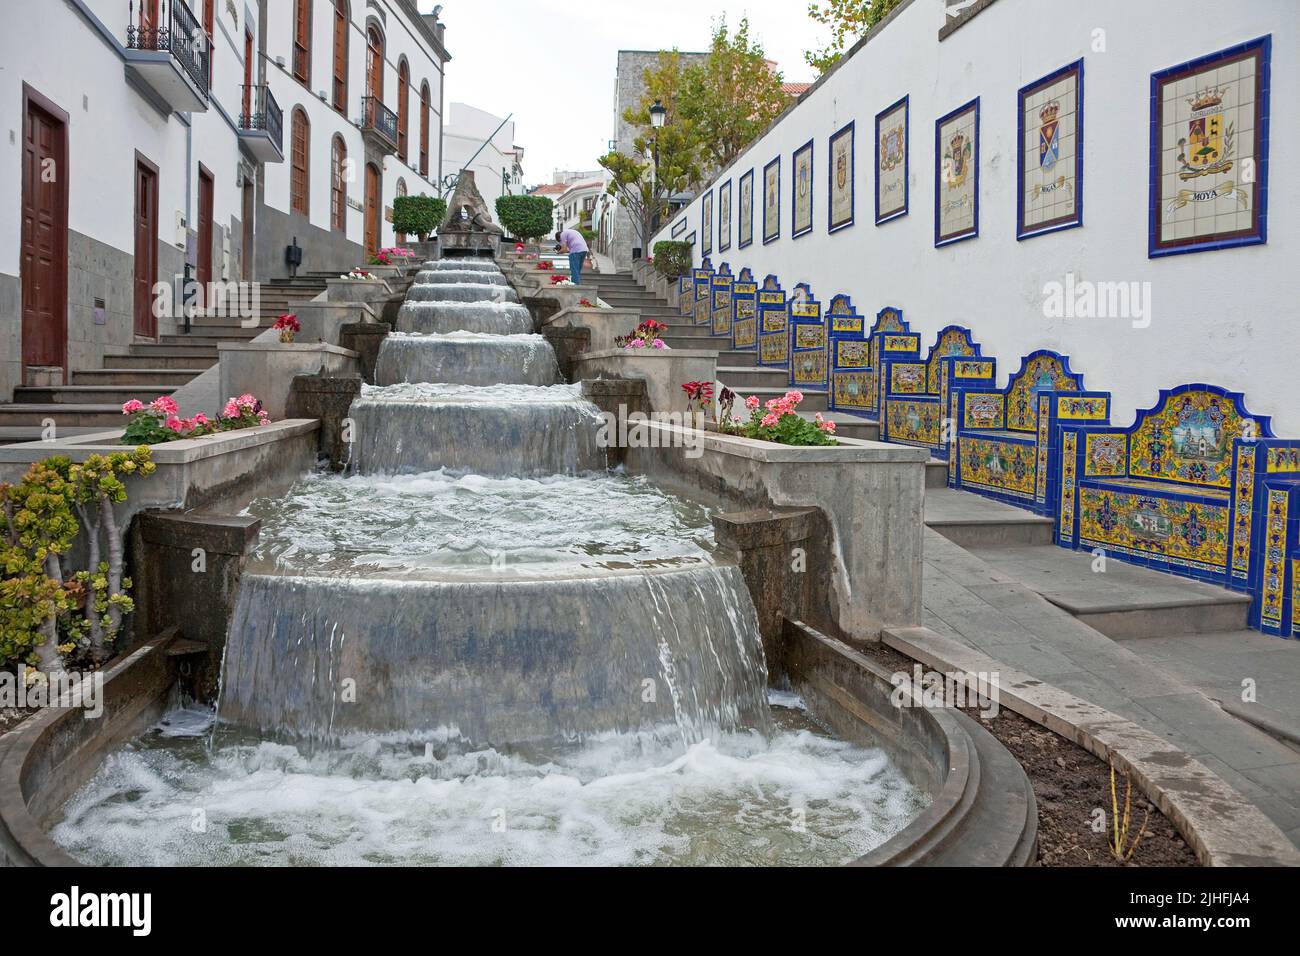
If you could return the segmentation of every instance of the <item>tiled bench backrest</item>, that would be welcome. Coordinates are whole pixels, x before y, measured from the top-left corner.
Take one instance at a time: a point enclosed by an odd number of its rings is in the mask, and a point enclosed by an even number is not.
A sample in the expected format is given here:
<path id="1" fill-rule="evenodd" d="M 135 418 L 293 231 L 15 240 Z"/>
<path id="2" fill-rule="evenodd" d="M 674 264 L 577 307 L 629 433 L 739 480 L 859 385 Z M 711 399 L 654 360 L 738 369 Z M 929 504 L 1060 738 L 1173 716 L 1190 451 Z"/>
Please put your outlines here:
<path id="1" fill-rule="evenodd" d="M 712 336 L 726 336 L 729 340 L 731 333 L 733 304 L 732 299 L 734 280 L 729 263 L 723 262 L 711 278 L 711 297 L 710 310 L 711 332 Z"/>
<path id="2" fill-rule="evenodd" d="M 759 353 L 758 362 L 760 366 L 775 368 L 789 368 L 789 318 L 787 297 L 776 276 L 769 273 L 765 278 L 758 295 L 759 327 Z"/>
<path id="3" fill-rule="evenodd" d="M 1237 443 L 1238 474 L 1236 483 L 1234 529 L 1236 536 L 1249 532 L 1250 550 L 1245 557 L 1249 563 L 1248 581 L 1253 600 L 1249 615 L 1250 625 L 1270 634 L 1300 637 L 1300 440 L 1267 438 L 1254 441 L 1239 439 Z M 1244 557 L 1236 550 L 1234 537 L 1233 570 L 1235 574 Z"/>
<path id="4" fill-rule="evenodd" d="M 795 388 L 826 389 L 828 377 L 828 337 L 821 302 L 814 297 L 808 283 L 801 283 L 796 286 L 789 299 L 790 345 L 790 385 Z"/>
<path id="5" fill-rule="evenodd" d="M 753 278 L 752 271 L 747 267 L 742 269 L 732 285 L 732 302 L 731 349 L 742 351 L 753 351 L 757 345 L 757 295 L 758 287 Z"/>
<path id="6" fill-rule="evenodd" d="M 1059 502 L 1059 425 L 1066 422 L 1090 421 L 1109 423 L 1110 393 L 1085 391 L 1082 374 L 1071 372 L 1067 356 L 1041 349 L 1025 357 L 1005 389 L 951 387 L 956 414 L 958 446 L 950 461 L 950 484 L 1047 515 L 1055 515 Z"/>
<path id="7" fill-rule="evenodd" d="M 678 283 L 679 296 L 678 301 L 679 317 L 693 319 L 695 310 L 695 287 L 694 270 L 690 270 L 679 278 Z"/>
<path id="8" fill-rule="evenodd" d="M 694 319 L 696 325 L 704 325 L 711 324 L 710 308 L 712 299 L 711 293 L 712 285 L 713 267 L 710 259 L 706 257 L 702 261 L 701 266 L 693 271 L 694 285 Z"/>
<path id="9" fill-rule="evenodd" d="M 947 460 L 953 425 L 944 426 L 944 417 L 951 409 L 950 392 L 952 387 L 993 388 L 996 382 L 996 361 L 983 356 L 969 329 L 953 325 L 941 330 L 925 359 L 901 360 L 886 355 L 882 362 L 884 393 L 881 416 L 881 440 L 927 447 L 938 458 Z M 957 421 L 955 414 L 948 421 Z"/>
<path id="10" fill-rule="evenodd" d="M 1161 391 L 1155 407 L 1139 411 L 1131 427 L 1065 426 L 1061 439 L 1061 499 L 1055 538 L 1064 547 L 1100 548 L 1120 558 L 1239 589 L 1247 589 L 1255 511 L 1254 480 L 1257 439 L 1272 435 L 1268 418 L 1250 415 L 1240 394 L 1206 384 L 1191 384 Z"/>
<path id="11" fill-rule="evenodd" d="M 855 343 L 850 341 L 838 346 L 831 377 L 830 404 L 831 409 L 861 414 L 869 418 L 876 418 L 881 408 L 882 382 L 880 372 L 883 355 L 887 353 L 900 359 L 913 358 L 919 353 L 919 335 L 912 333 L 899 308 L 888 306 L 878 312 L 874 323 L 864 340 Z"/>

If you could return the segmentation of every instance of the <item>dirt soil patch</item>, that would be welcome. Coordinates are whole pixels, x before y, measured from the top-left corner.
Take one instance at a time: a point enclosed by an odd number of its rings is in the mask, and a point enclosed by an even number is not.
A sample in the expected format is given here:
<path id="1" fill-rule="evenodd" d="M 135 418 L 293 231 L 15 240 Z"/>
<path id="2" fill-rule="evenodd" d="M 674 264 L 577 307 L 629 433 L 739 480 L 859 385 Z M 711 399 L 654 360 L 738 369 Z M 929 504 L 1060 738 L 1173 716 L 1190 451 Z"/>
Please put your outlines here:
<path id="1" fill-rule="evenodd" d="M 1073 742 L 1003 707 L 995 718 L 984 720 L 974 708 L 964 711 L 999 740 L 1023 766 L 1035 792 L 1038 808 L 1038 865 L 1046 866 L 1102 867 L 1113 866 L 1166 867 L 1199 865 L 1192 850 L 1170 821 L 1133 786 L 1130 833 L 1135 837 L 1146 816 L 1145 830 L 1128 864 L 1117 861 L 1110 851 L 1107 840 L 1113 833 L 1110 766 Z M 893 670 L 911 670 L 916 661 L 884 645 L 874 644 L 858 648 L 864 655 Z M 1117 772 L 1115 784 L 1121 820 L 1124 808 L 1125 778 Z M 1094 828 L 1098 808 L 1104 811 L 1107 830 L 1098 833 Z"/>

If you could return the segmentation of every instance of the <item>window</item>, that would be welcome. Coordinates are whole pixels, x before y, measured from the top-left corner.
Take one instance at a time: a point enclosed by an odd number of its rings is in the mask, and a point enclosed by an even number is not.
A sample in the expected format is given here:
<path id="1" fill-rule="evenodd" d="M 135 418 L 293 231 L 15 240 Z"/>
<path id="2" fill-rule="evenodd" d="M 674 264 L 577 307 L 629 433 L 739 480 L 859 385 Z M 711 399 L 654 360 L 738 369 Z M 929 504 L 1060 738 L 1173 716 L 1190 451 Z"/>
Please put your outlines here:
<path id="1" fill-rule="evenodd" d="M 396 197 L 404 197 L 408 195 L 408 189 L 404 178 L 399 177 L 396 184 Z M 407 237 L 405 233 L 396 233 L 396 241 L 400 244 L 405 242 Z"/>
<path id="2" fill-rule="evenodd" d="M 295 0 L 294 14 L 295 18 L 293 61 L 293 76 L 309 88 L 311 80 L 311 8 L 312 0 Z"/>
<path id="3" fill-rule="evenodd" d="M 309 217 L 309 186 L 310 124 L 305 113 L 300 106 L 294 108 L 292 120 L 290 202 L 290 210 Z"/>
<path id="4" fill-rule="evenodd" d="M 384 38 L 376 26 L 372 25 L 367 30 L 368 61 L 367 66 L 367 95 L 382 102 L 383 92 Z"/>
<path id="5" fill-rule="evenodd" d="M 342 115 L 347 116 L 347 63 L 348 59 L 350 11 L 348 0 L 335 0 L 333 51 L 333 106 Z"/>
<path id="6" fill-rule="evenodd" d="M 332 152 L 331 201 L 331 228 L 337 231 L 346 232 L 346 215 L 347 149 L 342 137 L 336 134 L 333 139 Z"/>
<path id="7" fill-rule="evenodd" d="M 400 61 L 398 75 L 399 88 L 398 95 L 398 155 L 403 163 L 408 163 L 409 90 L 410 76 L 408 64 L 404 56 Z"/>
<path id="8" fill-rule="evenodd" d="M 429 83 L 424 81 L 421 88 L 421 121 L 419 171 L 421 175 L 427 179 L 429 175 L 429 136 L 430 114 L 430 92 Z"/>

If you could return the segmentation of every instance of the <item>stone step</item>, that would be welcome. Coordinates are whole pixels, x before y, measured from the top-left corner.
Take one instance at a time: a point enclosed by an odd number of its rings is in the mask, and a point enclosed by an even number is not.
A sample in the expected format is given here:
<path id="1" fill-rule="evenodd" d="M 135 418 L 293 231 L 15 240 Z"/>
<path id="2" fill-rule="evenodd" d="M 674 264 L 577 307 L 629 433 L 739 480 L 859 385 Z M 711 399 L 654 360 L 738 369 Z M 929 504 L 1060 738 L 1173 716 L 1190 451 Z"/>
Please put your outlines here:
<path id="1" fill-rule="evenodd" d="M 1053 519 L 961 490 L 942 487 L 927 487 L 925 501 L 925 524 L 965 549 L 1015 547 L 1048 545 L 1052 543 Z"/>
<path id="2" fill-rule="evenodd" d="M 41 441 L 47 438 L 44 426 L 38 423 L 29 425 L 0 424 L 0 445 L 12 444 L 35 441 Z M 102 432 L 106 429 L 101 425 L 67 426 L 58 427 L 56 437 L 61 438 L 73 438 Z M 14 407 L 0 405 L 0 413 L 4 409 Z M 113 426 L 120 426 L 122 422 L 116 421 Z M 119 409 L 118 417 L 121 418 Z"/>
<path id="3" fill-rule="evenodd" d="M 127 386 L 164 384 L 175 387 L 187 383 L 199 374 L 200 369 L 193 369 L 140 366 L 141 367 L 107 367 L 102 369 L 82 370 L 73 371 L 71 376 L 73 385 L 102 385 Z"/>
<path id="4" fill-rule="evenodd" d="M 686 336 L 674 334 L 663 336 L 663 340 L 670 348 L 677 349 L 707 349 L 711 348 L 711 344 L 696 336 Z"/>
<path id="5" fill-rule="evenodd" d="M 159 382 L 141 386 L 133 385 L 72 385 L 52 387 L 36 386 L 19 386 L 14 389 L 14 404 L 57 405 L 84 405 L 113 404 L 120 405 L 132 399 L 151 401 L 161 395 L 170 395 L 182 383 L 172 382 Z"/>
<path id="6" fill-rule="evenodd" d="M 718 363 L 721 367 L 743 368 L 757 367 L 757 351 L 724 350 L 719 352 Z"/>
<path id="7" fill-rule="evenodd" d="M 218 352 L 215 346 L 195 344 L 169 345 L 153 343 L 132 343 L 125 354 L 109 353 L 105 356 L 105 363 L 114 367 L 140 367 L 136 363 L 140 362 L 147 363 L 142 367 L 193 368 L 204 369 L 218 362 Z"/>
<path id="8" fill-rule="evenodd" d="M 926 488 L 946 488 L 949 480 L 949 467 L 947 462 L 940 459 L 932 458 L 926 464 Z"/>
<path id="9" fill-rule="evenodd" d="M 879 423 L 869 421 L 859 416 L 839 411 L 827 411 L 822 413 L 824 419 L 835 422 L 838 436 L 860 440 L 879 441 Z M 788 373 L 783 370 L 776 370 L 784 379 L 788 380 Z M 814 418 L 814 413 L 803 413 L 804 417 L 810 419 Z"/>
<path id="10" fill-rule="evenodd" d="M 17 403 L 0 406 L 0 428 L 19 426 L 42 426 L 47 419 L 53 421 L 56 429 L 93 427 L 100 428 L 121 427 L 124 420 L 119 403 L 115 404 L 89 403 L 80 404 L 58 403 L 48 404 Z"/>
<path id="11" fill-rule="evenodd" d="M 200 331 L 192 332 L 188 335 L 182 334 L 161 336 L 158 344 L 170 346 L 192 345 L 213 348 L 222 342 L 249 342 L 265 330 L 258 328 L 252 329 L 231 329 L 212 334 L 206 334 Z"/>
<path id="12" fill-rule="evenodd" d="M 1054 546 L 1010 548 L 971 549 L 974 554 L 1096 630 L 1118 640 L 1188 634 L 1218 633 L 1244 629 L 1251 597 L 1218 586 L 1109 558 L 1101 565 L 1092 552 L 1077 552 Z"/>
<path id="13" fill-rule="evenodd" d="M 777 369 L 765 369 L 754 366 L 723 366 L 719 365 L 717 369 L 718 380 L 726 385 L 734 391 L 743 391 L 747 389 L 762 387 L 774 388 L 784 385 L 788 378 L 787 372 Z"/>

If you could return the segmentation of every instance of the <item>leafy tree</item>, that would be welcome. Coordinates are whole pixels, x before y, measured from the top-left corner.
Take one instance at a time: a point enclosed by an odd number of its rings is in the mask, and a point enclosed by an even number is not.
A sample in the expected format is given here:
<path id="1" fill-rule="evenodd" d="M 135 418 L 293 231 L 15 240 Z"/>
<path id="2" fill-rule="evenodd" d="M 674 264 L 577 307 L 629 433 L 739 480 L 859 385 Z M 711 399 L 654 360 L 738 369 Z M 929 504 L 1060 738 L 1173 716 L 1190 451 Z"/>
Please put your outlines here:
<path id="1" fill-rule="evenodd" d="M 549 233 L 554 226 L 553 201 L 546 196 L 522 195 L 520 196 L 500 196 L 496 201 L 496 210 L 500 223 L 507 232 L 517 238 L 526 240 L 535 239 Z"/>
<path id="2" fill-rule="evenodd" d="M 724 17 L 715 24 L 708 58 L 681 71 L 680 110 L 691 129 L 699 133 L 697 142 L 705 165 L 719 170 L 728 165 L 768 128 L 772 122 L 789 104 L 789 98 L 782 90 L 783 76 L 768 63 L 761 43 L 751 38 L 749 20 L 743 17 L 734 33 L 730 32 Z"/>
<path id="3" fill-rule="evenodd" d="M 829 0 L 825 5 L 815 2 L 810 4 L 808 13 L 815 21 L 831 28 L 831 39 L 827 46 L 817 51 L 805 51 L 805 58 L 808 63 L 823 73 L 837 62 L 849 46 L 883 19 L 899 4 L 902 0 Z"/>
<path id="4" fill-rule="evenodd" d="M 396 233 L 418 236 L 422 242 L 441 225 L 447 213 L 447 203 L 444 199 L 423 195 L 417 196 L 399 196 L 394 199 L 393 208 L 393 226 Z"/>

